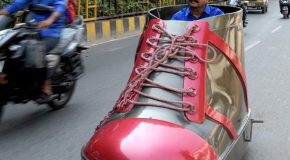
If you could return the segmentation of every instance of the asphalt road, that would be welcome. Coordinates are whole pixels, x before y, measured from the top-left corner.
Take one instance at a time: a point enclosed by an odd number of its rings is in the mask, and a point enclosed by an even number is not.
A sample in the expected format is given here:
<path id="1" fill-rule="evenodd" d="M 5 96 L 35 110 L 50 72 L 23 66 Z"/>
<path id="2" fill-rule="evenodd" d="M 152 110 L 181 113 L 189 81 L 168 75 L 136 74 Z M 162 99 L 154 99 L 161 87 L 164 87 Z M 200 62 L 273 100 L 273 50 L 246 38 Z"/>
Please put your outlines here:
<path id="1" fill-rule="evenodd" d="M 52 111 L 44 105 L 40 106 L 30 103 L 23 105 L 7 105 L 5 111 L 2 123 L 0 125 L 0 160 L 80 160 L 80 152 L 82 145 L 86 143 L 93 133 L 95 128 L 98 123 L 112 107 L 117 99 L 127 80 L 133 66 L 134 52 L 137 45 L 138 36 L 137 36 L 98 45 L 91 48 L 88 53 L 84 54 L 84 60 L 86 68 L 85 75 L 78 83 L 75 94 L 66 108 L 58 111 Z M 290 43 L 289 39 L 290 33 L 290 20 L 283 19 L 279 12 L 278 1 L 271 0 L 269 6 L 269 11 L 265 15 L 255 11 L 248 14 L 249 24 L 245 31 L 246 70 L 247 74 L 250 105 L 252 109 L 253 118 L 264 120 L 265 123 L 254 126 L 253 141 L 250 143 L 243 160 L 289 160 L 290 154 L 290 126 L 288 122 L 290 113 L 289 96 L 290 98 L 290 86 L 288 82 L 290 78 Z"/>

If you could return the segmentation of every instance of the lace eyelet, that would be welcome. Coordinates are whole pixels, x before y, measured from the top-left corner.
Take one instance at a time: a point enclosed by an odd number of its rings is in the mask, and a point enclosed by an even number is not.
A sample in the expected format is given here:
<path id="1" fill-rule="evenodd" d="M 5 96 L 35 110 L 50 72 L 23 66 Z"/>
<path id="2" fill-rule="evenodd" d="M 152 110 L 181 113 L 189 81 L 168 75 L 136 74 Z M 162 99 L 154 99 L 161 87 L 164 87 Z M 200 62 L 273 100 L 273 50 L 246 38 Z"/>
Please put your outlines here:
<path id="1" fill-rule="evenodd" d="M 142 53 L 141 54 L 141 58 L 146 61 L 150 61 L 149 60 L 152 56 L 152 54 L 148 52 L 144 52 Z"/>
<path id="2" fill-rule="evenodd" d="M 189 62 L 194 64 L 198 62 L 198 58 L 195 56 L 192 57 L 188 60 Z"/>
<path id="3" fill-rule="evenodd" d="M 197 25 L 196 24 L 193 28 L 193 32 L 196 33 L 200 31 L 200 27 Z"/>
<path id="4" fill-rule="evenodd" d="M 142 70 L 144 70 L 144 67 L 143 66 L 138 66 L 140 67 L 135 68 L 135 71 L 138 75 L 141 71 L 142 73 Z"/>
<path id="5" fill-rule="evenodd" d="M 193 88 L 188 88 L 186 92 L 186 93 L 188 96 L 195 97 L 197 94 L 197 90 Z"/>
<path id="6" fill-rule="evenodd" d="M 192 70 L 194 69 L 188 68 L 185 69 L 186 74 L 185 74 L 188 78 L 192 80 L 196 80 L 198 77 L 198 73 L 195 71 Z"/>
<path id="7" fill-rule="evenodd" d="M 191 104 L 187 104 L 184 108 L 185 108 L 189 110 L 185 112 L 191 115 L 195 114 L 195 107 Z"/>

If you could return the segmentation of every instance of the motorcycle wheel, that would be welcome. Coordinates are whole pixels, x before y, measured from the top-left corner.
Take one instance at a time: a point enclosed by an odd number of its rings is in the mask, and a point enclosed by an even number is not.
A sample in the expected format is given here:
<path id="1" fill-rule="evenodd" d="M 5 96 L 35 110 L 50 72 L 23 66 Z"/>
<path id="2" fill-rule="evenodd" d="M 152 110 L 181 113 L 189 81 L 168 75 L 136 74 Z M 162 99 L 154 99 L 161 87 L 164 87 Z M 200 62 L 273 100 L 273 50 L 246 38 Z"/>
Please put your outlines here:
<path id="1" fill-rule="evenodd" d="M 2 119 L 3 111 L 4 105 L 0 105 L 0 122 Z"/>
<path id="2" fill-rule="evenodd" d="M 0 102 L 0 122 L 2 119 L 4 111 L 4 107 L 6 104 L 7 103 Z"/>
<path id="3" fill-rule="evenodd" d="M 264 7 L 262 7 L 262 14 L 265 14 L 266 12 L 266 8 Z"/>
<path id="4" fill-rule="evenodd" d="M 54 110 L 58 110 L 62 108 L 68 103 L 72 96 L 73 95 L 76 84 L 76 81 L 72 81 L 72 82 L 68 88 L 67 91 L 59 95 L 54 99 L 49 102 L 48 101 L 48 106 Z"/>

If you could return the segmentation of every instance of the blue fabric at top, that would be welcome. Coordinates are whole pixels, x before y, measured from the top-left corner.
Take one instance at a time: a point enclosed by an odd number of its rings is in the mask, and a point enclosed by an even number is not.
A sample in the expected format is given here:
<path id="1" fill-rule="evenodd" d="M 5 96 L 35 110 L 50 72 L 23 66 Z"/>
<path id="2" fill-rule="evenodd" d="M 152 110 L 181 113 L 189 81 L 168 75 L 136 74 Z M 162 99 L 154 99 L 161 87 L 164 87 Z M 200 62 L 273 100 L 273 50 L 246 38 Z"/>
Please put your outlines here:
<path id="1" fill-rule="evenodd" d="M 182 9 L 176 13 L 172 16 L 172 20 L 178 20 L 187 21 L 191 21 L 205 18 L 213 16 L 220 15 L 224 14 L 224 12 L 219 9 L 219 8 L 211 6 L 207 4 L 206 4 L 205 8 L 202 14 L 199 18 L 197 18 L 192 15 L 190 7 L 186 7 Z"/>
<path id="2" fill-rule="evenodd" d="M 63 27 L 64 27 L 64 13 L 66 9 L 67 3 L 67 1 L 65 0 L 14 0 L 12 3 L 7 6 L 4 7 L 4 9 L 8 11 L 11 15 L 12 14 L 18 11 L 31 4 L 41 4 L 49 6 L 54 7 L 54 12 L 58 12 L 62 14 L 62 16 L 57 20 L 48 28 L 41 31 L 40 33 L 42 37 L 56 37 L 56 38 L 60 37 L 61 32 Z M 36 22 L 40 22 L 45 20 L 49 18 L 52 13 L 43 14 L 39 14 L 33 13 L 33 14 L 32 18 L 36 20 Z"/>

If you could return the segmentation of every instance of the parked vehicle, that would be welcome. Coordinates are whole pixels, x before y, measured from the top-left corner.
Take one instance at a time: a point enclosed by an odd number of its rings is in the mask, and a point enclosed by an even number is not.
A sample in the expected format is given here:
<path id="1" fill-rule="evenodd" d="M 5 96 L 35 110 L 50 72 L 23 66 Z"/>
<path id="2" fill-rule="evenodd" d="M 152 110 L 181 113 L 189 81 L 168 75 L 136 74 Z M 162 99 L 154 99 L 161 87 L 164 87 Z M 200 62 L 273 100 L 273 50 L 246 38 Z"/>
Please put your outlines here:
<path id="1" fill-rule="evenodd" d="M 128 82 L 112 110 L 104 118 L 97 127 L 95 133 L 82 150 L 82 160 L 89 160 L 180 160 L 237 160 L 241 159 L 252 136 L 252 124 L 259 121 L 251 120 L 251 112 L 248 102 L 246 79 L 244 70 L 243 27 L 241 27 L 242 13 L 241 8 L 226 6 L 217 6 L 226 14 L 195 21 L 172 21 L 170 17 L 184 6 L 170 6 L 153 9 L 148 12 L 147 22 L 139 41 L 136 53 L 135 64 Z"/>
<path id="2" fill-rule="evenodd" d="M 289 14 L 290 1 L 288 0 L 279 0 L 280 10 L 280 11 L 283 16 L 283 18 L 289 18 L 289 16 L 290 12 Z"/>
<path id="3" fill-rule="evenodd" d="M 83 74 L 83 66 L 81 56 L 82 51 L 87 48 L 80 46 L 80 40 L 83 38 L 84 26 L 82 19 L 78 19 L 72 24 L 67 27 L 63 31 L 59 44 L 47 55 L 43 51 L 44 47 L 40 39 L 39 33 L 36 29 L 37 24 L 31 21 L 26 23 L 19 24 L 13 28 L 0 31 L 0 114 L 2 113 L 2 109 L 8 102 L 12 102 L 16 104 L 21 103 L 25 103 L 36 100 L 39 96 L 41 92 L 41 88 L 46 74 L 46 67 L 52 75 L 52 88 L 53 94 L 51 100 L 45 103 L 54 110 L 59 109 L 65 106 L 73 95 L 77 80 Z M 38 5 L 32 7 L 32 11 L 37 12 L 38 10 L 45 11 L 43 10 L 51 11 L 51 8 L 46 6 L 36 6 Z M 9 22 L 9 18 L 0 15 L 0 23 Z"/>
<path id="4" fill-rule="evenodd" d="M 263 14 L 267 12 L 268 10 L 268 0 L 246 0 L 246 1 L 250 2 L 248 4 L 248 10 L 261 10 L 261 11 Z M 245 0 L 243 0 L 241 0 L 243 1 Z"/>

